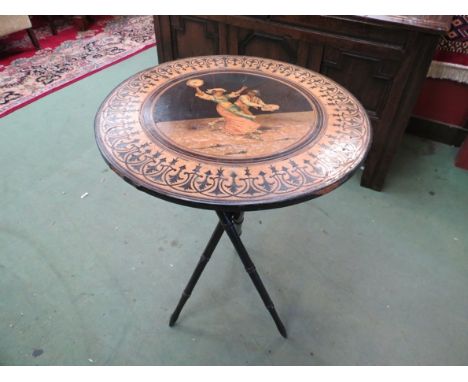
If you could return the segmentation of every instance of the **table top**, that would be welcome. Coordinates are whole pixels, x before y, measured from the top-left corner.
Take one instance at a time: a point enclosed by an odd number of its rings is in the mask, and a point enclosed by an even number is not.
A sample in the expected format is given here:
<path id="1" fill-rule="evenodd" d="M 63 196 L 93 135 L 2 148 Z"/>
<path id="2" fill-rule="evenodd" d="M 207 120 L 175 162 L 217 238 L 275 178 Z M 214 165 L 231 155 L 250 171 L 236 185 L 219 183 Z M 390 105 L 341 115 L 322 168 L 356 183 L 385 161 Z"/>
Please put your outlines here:
<path id="1" fill-rule="evenodd" d="M 333 190 L 350 177 L 363 161 L 370 145 L 371 129 L 368 117 L 363 107 L 346 89 L 324 76 L 301 67 L 264 58 L 225 55 L 194 57 L 165 63 L 138 73 L 115 88 L 101 105 L 95 120 L 96 141 L 104 159 L 119 176 L 139 189 L 161 198 L 192 207 L 231 210 L 251 210 L 280 207 L 311 199 Z"/>

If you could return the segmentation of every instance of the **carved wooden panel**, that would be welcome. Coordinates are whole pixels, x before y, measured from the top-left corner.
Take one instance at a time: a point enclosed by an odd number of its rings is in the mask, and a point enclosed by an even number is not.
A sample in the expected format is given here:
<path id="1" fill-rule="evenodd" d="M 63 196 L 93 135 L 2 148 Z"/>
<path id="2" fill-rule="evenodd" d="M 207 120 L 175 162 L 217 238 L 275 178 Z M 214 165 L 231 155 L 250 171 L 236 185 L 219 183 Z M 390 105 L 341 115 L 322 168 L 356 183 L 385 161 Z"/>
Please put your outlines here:
<path id="1" fill-rule="evenodd" d="M 206 20 L 200 18 L 185 16 L 171 16 L 171 22 L 174 56 L 179 58 L 215 54 L 219 52 L 219 28 L 217 23 L 212 21 Z"/>
<path id="2" fill-rule="evenodd" d="M 298 42 L 290 40 L 284 37 L 277 35 L 257 32 L 252 30 L 238 29 L 238 54 L 252 56 L 269 58 L 297 64 L 297 54 Z"/>
<path id="3" fill-rule="evenodd" d="M 403 29 L 399 30 L 386 26 L 368 19 L 366 22 L 357 22 L 346 16 L 329 16 L 325 17 L 321 16 L 299 15 L 295 15 L 281 16 L 271 16 L 272 21 L 288 24 L 292 26 L 305 27 L 331 35 L 348 39 L 357 39 L 389 46 L 403 48 L 407 40 L 408 31 Z"/>
<path id="4" fill-rule="evenodd" d="M 328 46 L 325 50 L 321 68 L 321 72 L 344 86 L 357 96 L 368 112 L 373 121 L 379 120 L 386 105 L 393 82 L 398 70 L 398 62 L 367 55 L 358 54 L 351 51 L 345 52 Z"/>
<path id="5" fill-rule="evenodd" d="M 324 46 L 321 44 L 313 44 L 301 42 L 298 55 L 298 60 L 297 65 L 303 66 L 307 68 L 317 72 L 321 72 L 322 62 L 323 58 Z"/>

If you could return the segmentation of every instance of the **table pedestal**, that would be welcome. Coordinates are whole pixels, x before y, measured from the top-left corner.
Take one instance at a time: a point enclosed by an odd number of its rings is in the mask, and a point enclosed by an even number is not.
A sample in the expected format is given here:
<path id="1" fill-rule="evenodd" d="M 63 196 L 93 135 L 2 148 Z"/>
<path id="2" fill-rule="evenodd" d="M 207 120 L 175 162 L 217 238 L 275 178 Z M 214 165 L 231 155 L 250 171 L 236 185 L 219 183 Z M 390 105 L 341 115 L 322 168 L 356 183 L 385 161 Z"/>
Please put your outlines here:
<path id="1" fill-rule="evenodd" d="M 219 221 L 199 261 L 184 291 L 176 308 L 171 316 L 169 325 L 172 327 L 175 323 L 183 307 L 190 296 L 197 282 L 216 247 L 224 231 L 226 232 L 235 248 L 246 270 L 260 295 L 266 307 L 270 313 L 280 333 L 283 337 L 287 338 L 287 332 L 277 313 L 273 303 L 257 272 L 254 264 L 240 238 L 243 216 L 243 212 L 231 212 L 217 211 Z"/>

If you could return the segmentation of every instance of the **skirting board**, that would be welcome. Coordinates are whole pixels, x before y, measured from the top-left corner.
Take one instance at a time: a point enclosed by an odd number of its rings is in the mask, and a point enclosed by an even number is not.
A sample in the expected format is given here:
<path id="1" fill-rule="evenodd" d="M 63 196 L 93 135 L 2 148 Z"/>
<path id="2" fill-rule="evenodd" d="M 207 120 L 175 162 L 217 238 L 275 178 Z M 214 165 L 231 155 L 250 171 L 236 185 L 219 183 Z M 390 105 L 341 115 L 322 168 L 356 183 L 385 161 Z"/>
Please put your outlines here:
<path id="1" fill-rule="evenodd" d="M 413 115 L 410 119 L 406 132 L 407 133 L 411 134 L 435 141 L 458 147 L 462 144 L 464 140 L 468 135 L 468 129 L 457 126 L 445 124 L 440 122 L 421 118 Z"/>

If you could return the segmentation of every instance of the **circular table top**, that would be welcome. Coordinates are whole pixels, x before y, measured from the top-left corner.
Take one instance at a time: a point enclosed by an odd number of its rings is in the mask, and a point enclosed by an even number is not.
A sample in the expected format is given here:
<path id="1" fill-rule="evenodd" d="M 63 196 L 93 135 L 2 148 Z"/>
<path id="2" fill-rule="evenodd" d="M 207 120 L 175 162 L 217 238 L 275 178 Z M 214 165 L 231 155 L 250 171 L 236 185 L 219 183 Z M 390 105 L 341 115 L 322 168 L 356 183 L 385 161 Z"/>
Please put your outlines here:
<path id="1" fill-rule="evenodd" d="M 349 178 L 362 162 L 370 145 L 371 129 L 367 114 L 359 102 L 345 89 L 326 77 L 298 66 L 263 58 L 239 56 L 203 56 L 168 62 L 138 73 L 115 88 L 102 104 L 95 120 L 95 133 L 98 146 L 105 160 L 118 175 L 136 187 L 153 195 L 175 202 L 201 208 L 241 210 L 250 210 L 279 207 L 296 203 L 316 197 L 332 190 Z"/>

